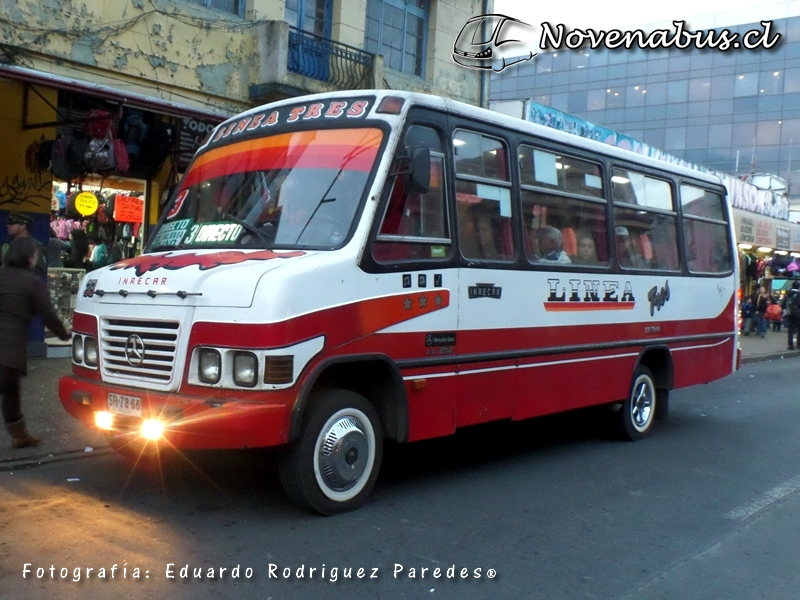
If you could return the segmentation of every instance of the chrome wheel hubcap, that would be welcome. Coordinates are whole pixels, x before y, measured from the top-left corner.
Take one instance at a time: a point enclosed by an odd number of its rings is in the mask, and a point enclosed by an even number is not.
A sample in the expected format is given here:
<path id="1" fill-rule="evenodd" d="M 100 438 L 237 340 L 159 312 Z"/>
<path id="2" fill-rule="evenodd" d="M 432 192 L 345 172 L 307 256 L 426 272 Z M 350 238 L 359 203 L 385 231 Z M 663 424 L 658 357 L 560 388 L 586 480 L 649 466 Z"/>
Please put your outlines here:
<path id="1" fill-rule="evenodd" d="M 644 431 L 647 427 L 651 419 L 654 405 L 655 395 L 655 391 L 649 378 L 643 377 L 639 377 L 634 386 L 630 406 L 632 423 L 637 430 Z"/>

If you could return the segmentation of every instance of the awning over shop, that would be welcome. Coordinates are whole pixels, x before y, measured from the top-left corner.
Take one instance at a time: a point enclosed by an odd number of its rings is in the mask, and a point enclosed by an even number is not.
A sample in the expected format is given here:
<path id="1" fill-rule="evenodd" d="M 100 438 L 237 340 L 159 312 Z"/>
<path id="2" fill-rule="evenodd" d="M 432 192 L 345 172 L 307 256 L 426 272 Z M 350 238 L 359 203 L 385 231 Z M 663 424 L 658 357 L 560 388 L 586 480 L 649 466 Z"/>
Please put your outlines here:
<path id="1" fill-rule="evenodd" d="M 106 99 L 114 100 L 127 105 L 150 110 L 163 114 L 176 117 L 191 117 L 201 119 L 212 119 L 220 122 L 232 115 L 209 105 L 208 109 L 199 108 L 188 104 L 178 103 L 147 95 L 122 90 L 106 85 L 91 83 L 17 66 L 0 64 L 0 77 L 5 77 L 33 84 L 92 95 Z"/>

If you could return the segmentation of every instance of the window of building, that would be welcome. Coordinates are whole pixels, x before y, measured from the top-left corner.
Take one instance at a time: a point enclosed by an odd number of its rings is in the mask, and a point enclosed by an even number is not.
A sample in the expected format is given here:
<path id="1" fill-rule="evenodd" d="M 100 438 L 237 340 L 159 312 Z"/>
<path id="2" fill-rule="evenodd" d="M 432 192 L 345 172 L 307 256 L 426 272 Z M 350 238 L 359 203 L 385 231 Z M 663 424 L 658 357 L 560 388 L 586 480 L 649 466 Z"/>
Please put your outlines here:
<path id="1" fill-rule="evenodd" d="M 734 97 L 755 96 L 758 92 L 759 73 L 750 73 L 741 73 L 734 76 Z"/>
<path id="2" fill-rule="evenodd" d="M 800 68 L 791 68 L 785 70 L 784 85 L 783 94 L 800 93 Z"/>
<path id="3" fill-rule="evenodd" d="M 368 0 L 367 7 L 365 42 L 366 51 L 383 55 L 385 65 L 393 69 L 418 76 L 424 77 L 425 57 L 429 4 L 429 0 Z"/>
<path id="4" fill-rule="evenodd" d="M 732 270 L 732 258 L 730 245 L 728 239 L 728 225 L 725 219 L 724 200 L 720 194 L 689 185 L 680 185 L 680 194 L 683 217 L 684 240 L 688 267 L 691 272 L 714 273 L 726 273 Z"/>
<path id="5" fill-rule="evenodd" d="M 626 107 L 633 107 L 642 106 L 645 104 L 646 96 L 646 86 L 642 83 L 626 87 Z"/>
<path id="6" fill-rule="evenodd" d="M 689 84 L 688 80 L 682 80 L 678 81 L 672 81 L 667 88 L 667 103 L 685 103 L 688 98 L 688 92 Z"/>
<path id="7" fill-rule="evenodd" d="M 244 18 L 245 0 L 189 0 L 190 2 L 239 16 Z"/>
<path id="8" fill-rule="evenodd" d="M 659 270 L 678 270 L 679 264 L 676 230 L 677 220 L 672 193 L 672 187 L 669 182 L 625 169 L 616 168 L 612 173 L 612 196 L 614 203 L 615 242 L 618 262 L 624 268 L 635 268 Z"/>
<path id="9" fill-rule="evenodd" d="M 458 129 L 453 137 L 456 178 L 456 201 L 461 255 L 470 260 L 508 262 L 514 258 L 515 251 L 513 238 L 511 193 L 507 150 L 503 141 L 478 133 Z"/>
<path id="10" fill-rule="evenodd" d="M 778 69 L 771 69 L 773 70 L 764 71 L 759 74 L 759 95 L 772 95 L 782 93 L 783 89 L 783 85 L 782 70 Z"/>
<path id="11" fill-rule="evenodd" d="M 293 26 L 321 37 L 330 37 L 330 28 L 332 20 L 332 0 L 286 0 L 285 5 L 284 20 Z"/>
<path id="12" fill-rule="evenodd" d="M 689 101 L 706 101 L 711 99 L 711 80 L 710 76 L 705 78 L 696 78 L 689 80 L 689 93 L 688 95 Z"/>

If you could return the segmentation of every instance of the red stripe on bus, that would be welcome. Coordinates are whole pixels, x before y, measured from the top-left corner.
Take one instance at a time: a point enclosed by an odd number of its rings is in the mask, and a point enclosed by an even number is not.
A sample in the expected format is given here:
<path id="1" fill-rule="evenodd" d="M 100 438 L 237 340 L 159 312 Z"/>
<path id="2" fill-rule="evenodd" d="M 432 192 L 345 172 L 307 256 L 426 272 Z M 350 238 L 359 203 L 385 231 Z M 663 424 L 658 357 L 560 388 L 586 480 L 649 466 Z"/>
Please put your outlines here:
<path id="1" fill-rule="evenodd" d="M 572 312 L 587 311 L 610 310 L 632 310 L 636 302 L 543 302 L 545 310 L 549 312 Z"/>

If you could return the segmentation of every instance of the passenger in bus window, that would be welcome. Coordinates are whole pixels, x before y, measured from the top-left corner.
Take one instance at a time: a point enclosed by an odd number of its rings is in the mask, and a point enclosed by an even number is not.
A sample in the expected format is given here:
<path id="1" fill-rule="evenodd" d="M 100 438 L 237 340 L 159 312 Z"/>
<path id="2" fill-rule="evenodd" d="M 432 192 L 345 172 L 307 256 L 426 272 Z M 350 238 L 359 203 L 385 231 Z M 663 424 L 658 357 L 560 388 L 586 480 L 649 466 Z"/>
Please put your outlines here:
<path id="1" fill-rule="evenodd" d="M 544 226 L 539 229 L 537 233 L 539 252 L 540 256 L 537 262 L 542 263 L 565 264 L 571 263 L 569 256 L 563 251 L 562 238 L 562 234 L 560 230 L 552 226 Z"/>
<path id="2" fill-rule="evenodd" d="M 466 210 L 461 224 L 462 254 L 468 258 L 494 260 L 502 258 L 496 244 L 493 220 L 496 214 L 487 204 L 481 202 L 472 205 Z"/>
<path id="3" fill-rule="evenodd" d="M 633 268 L 646 268 L 647 264 L 641 253 L 637 250 L 635 241 L 632 238 L 627 228 L 622 226 L 616 228 L 615 234 L 618 257 L 621 266 Z"/>
<path id="4" fill-rule="evenodd" d="M 589 232 L 583 231 L 578 233 L 577 240 L 577 254 L 572 260 L 573 264 L 586 265 L 599 265 L 595 242 L 593 237 Z"/>

